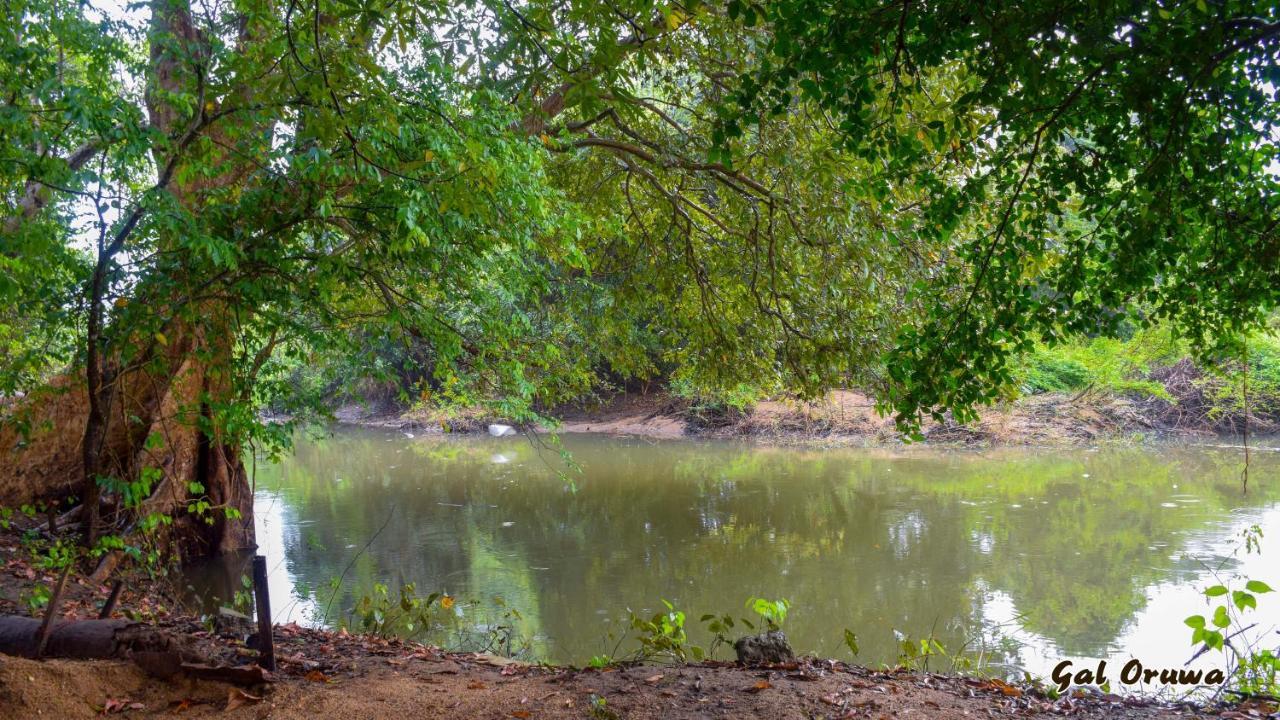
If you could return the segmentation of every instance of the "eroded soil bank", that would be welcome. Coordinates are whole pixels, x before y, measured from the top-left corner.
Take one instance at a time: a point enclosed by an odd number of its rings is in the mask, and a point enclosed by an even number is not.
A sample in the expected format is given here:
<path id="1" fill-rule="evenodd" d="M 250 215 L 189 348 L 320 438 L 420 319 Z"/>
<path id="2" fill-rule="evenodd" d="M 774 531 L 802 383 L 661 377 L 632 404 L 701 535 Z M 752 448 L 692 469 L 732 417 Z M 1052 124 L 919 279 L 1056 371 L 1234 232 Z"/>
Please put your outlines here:
<path id="1" fill-rule="evenodd" d="M 836 446 L 880 446 L 903 442 L 892 418 L 878 415 L 873 397 L 855 390 L 835 390 L 816 402 L 780 399 L 759 402 L 745 410 L 697 407 L 661 391 L 620 394 L 597 403 L 559 408 L 548 413 L 559 425 L 531 429 L 569 433 L 599 433 L 658 438 L 737 438 L 770 443 Z M 1045 393 L 983 409 L 980 420 L 969 424 L 927 420 L 921 430 L 926 442 L 951 445 L 1078 445 L 1104 441 L 1137 441 L 1163 439 L 1239 442 L 1238 429 L 1205 411 L 1152 398 L 1129 398 L 1106 395 Z M 402 410 L 351 403 L 335 413 L 341 423 L 398 428 L 408 432 L 484 433 L 490 424 L 510 421 L 478 411 Z M 1275 433 L 1277 426 L 1269 416 L 1251 416 L 1252 435 Z"/>
<path id="2" fill-rule="evenodd" d="M 879 672 L 831 661 L 809 660 L 778 666 L 747 668 L 726 664 L 627 667 L 600 671 L 511 664 L 492 656 L 444 653 L 424 646 L 283 626 L 276 629 L 280 665 L 272 683 L 246 687 L 179 677 L 166 681 L 149 676 L 132 663 L 117 661 L 36 661 L 6 657 L 0 660 L 0 718 L 89 718 L 103 715 L 305 719 L 318 718 L 558 718 L 619 718 L 678 720 L 690 718 L 972 718 L 993 716 L 1111 718 L 1257 717 L 1244 709 L 1199 708 L 1155 701 L 1085 693 L 1052 701 L 1036 692 L 991 681 L 923 673 Z"/>

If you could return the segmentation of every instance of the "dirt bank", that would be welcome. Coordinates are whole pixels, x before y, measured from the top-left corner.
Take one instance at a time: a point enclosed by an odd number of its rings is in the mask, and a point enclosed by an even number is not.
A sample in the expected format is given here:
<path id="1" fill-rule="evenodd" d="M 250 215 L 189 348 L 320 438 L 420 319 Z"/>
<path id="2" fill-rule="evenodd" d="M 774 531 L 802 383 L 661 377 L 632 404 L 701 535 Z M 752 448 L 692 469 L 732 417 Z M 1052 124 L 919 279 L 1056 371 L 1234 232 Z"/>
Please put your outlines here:
<path id="1" fill-rule="evenodd" d="M 155 679 L 128 662 L 0 659 L 0 718 L 86 718 L 104 715 L 303 719 L 320 718 L 502 718 L 610 718 L 678 720 L 697 718 L 968 718 L 1013 715 L 1024 717 L 1140 718 L 1206 717 L 1219 712 L 1095 693 L 1051 700 L 1037 693 L 996 682 L 923 673 L 879 672 L 835 662 L 810 660 L 781 666 L 746 668 L 731 665 L 639 666 L 598 671 L 511 664 L 482 654 L 448 654 L 420 646 L 285 627 L 277 628 L 278 651 L 284 655 L 274 683 L 244 688 L 208 681 Z"/>
<path id="2" fill-rule="evenodd" d="M 873 398 L 854 390 L 838 390 L 815 402 L 781 399 L 762 401 L 743 411 L 697 407 L 662 392 L 643 394 L 621 394 L 596 404 L 561 407 L 551 414 L 560 424 L 536 429 L 566 433 L 601 433 L 661 438 L 693 437 L 746 439 L 766 442 L 880 446 L 897 444 L 903 441 L 891 418 L 878 415 Z M 980 421 L 966 425 L 928 420 L 922 429 L 927 443 L 973 445 L 1075 445 L 1107 440 L 1204 439 L 1221 437 L 1224 430 L 1207 419 L 1171 412 L 1167 402 L 1148 399 L 1090 395 L 1040 394 L 983 409 Z M 508 421 L 479 412 L 400 411 L 389 409 L 374 411 L 354 405 L 341 408 L 335 417 L 343 423 L 401 428 L 421 432 L 485 433 L 488 424 Z M 1253 432 L 1267 432 L 1270 425 L 1261 419 Z"/>

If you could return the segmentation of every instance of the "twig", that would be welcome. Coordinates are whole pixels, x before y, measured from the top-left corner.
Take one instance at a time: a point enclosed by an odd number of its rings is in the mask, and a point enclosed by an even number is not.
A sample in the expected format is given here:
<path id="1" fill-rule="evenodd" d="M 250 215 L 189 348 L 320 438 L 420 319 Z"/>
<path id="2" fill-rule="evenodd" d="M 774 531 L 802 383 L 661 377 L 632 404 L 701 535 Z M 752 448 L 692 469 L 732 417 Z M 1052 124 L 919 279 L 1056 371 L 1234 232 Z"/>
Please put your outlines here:
<path id="1" fill-rule="evenodd" d="M 112 614 L 118 601 L 124 582 L 118 578 L 114 583 L 109 595 L 99 614 L 99 619 L 108 619 Z"/>
<path id="2" fill-rule="evenodd" d="M 388 525 L 395 512 L 394 506 L 389 513 L 387 519 L 379 529 L 360 550 L 356 553 L 340 575 L 338 581 L 331 594 L 325 608 L 324 619 L 328 620 L 330 609 L 333 601 L 341 587 L 342 582 L 347 574 L 361 555 L 365 552 Z"/>
<path id="3" fill-rule="evenodd" d="M 57 614 L 68 577 L 74 563 L 68 562 L 53 589 L 45 616 L 39 630 L 35 656 L 38 660 L 42 656 L 51 631 L 53 617 Z"/>

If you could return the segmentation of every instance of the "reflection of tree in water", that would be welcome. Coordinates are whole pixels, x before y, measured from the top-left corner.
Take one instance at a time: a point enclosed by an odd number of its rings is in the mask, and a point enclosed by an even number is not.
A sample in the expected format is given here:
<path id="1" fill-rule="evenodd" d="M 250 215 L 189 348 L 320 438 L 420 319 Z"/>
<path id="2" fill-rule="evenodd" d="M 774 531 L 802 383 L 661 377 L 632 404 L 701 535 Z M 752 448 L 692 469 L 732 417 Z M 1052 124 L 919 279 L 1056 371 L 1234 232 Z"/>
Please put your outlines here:
<path id="1" fill-rule="evenodd" d="M 983 573 L 992 588 L 1009 593 L 1023 617 L 1022 626 L 1052 640 L 1067 654 L 1100 656 L 1147 602 L 1147 588 L 1159 583 L 1191 581 L 1199 576 L 1200 565 L 1181 559 L 1189 534 L 1210 527 L 1239 505 L 1261 506 L 1275 499 L 1275 494 L 1242 497 L 1238 480 L 1238 456 L 1216 452 L 1183 452 L 1128 449 L 1095 453 L 1058 453 L 1042 459 L 1007 462 L 967 462 L 965 471 L 914 475 L 921 490 L 961 498 L 985 498 L 989 504 L 969 505 L 969 524 L 990 549 L 990 561 Z M 1178 503 L 1171 500 L 1192 498 L 1198 502 Z"/>
<path id="2" fill-rule="evenodd" d="M 525 629 L 553 639 L 546 652 L 560 660 L 578 660 L 609 649 L 604 637 L 625 612 L 671 599 L 695 618 L 703 612 L 740 612 L 747 596 L 787 597 L 796 605 L 787 627 L 798 647 L 829 654 L 839 653 L 841 628 L 851 627 L 862 637 L 863 659 L 891 661 L 897 654 L 890 627 L 925 635 L 932 627 L 952 647 L 975 635 L 982 621 L 984 591 L 1000 589 L 1012 597 L 1027 627 L 1075 654 L 1099 652 L 1143 606 L 1147 586 L 1185 573 L 1172 558 L 1186 536 L 1240 501 L 1229 471 L 1204 454 L 1162 458 L 1146 452 L 971 455 L 934 453 L 895 458 L 871 452 L 766 450 L 729 445 L 623 443 L 567 438 L 565 442 L 584 471 L 570 488 L 556 473 L 559 458 L 524 442 L 413 441 L 364 432 L 328 442 L 300 445 L 295 459 L 260 475 L 261 487 L 282 492 L 289 526 L 285 538 L 289 572 L 323 600 L 328 579 L 336 576 L 396 509 L 388 525 L 348 572 L 347 588 L 415 582 L 421 591 L 442 590 L 482 600 L 497 594 L 526 615 Z M 1175 481 L 1204 500 L 1199 506 L 1162 510 Z M 349 594 L 333 605 L 351 607 Z"/>

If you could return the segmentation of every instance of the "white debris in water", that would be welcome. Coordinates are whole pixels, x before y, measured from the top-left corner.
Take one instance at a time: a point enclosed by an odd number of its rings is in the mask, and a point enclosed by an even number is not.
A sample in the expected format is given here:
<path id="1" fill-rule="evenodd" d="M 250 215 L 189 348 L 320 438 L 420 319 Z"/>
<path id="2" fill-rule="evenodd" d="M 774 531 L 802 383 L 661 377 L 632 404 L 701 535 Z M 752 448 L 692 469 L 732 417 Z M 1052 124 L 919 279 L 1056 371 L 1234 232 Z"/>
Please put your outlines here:
<path id="1" fill-rule="evenodd" d="M 497 464 L 506 464 L 511 462 L 511 458 L 504 454 L 500 453 L 495 453 L 497 454 L 492 455 L 490 459 L 492 463 Z"/>
<path id="2" fill-rule="evenodd" d="M 495 437 L 513 436 L 517 433 L 512 426 L 500 424 L 490 424 L 488 427 L 489 434 Z"/>
<path id="3" fill-rule="evenodd" d="M 502 527 L 510 527 L 514 526 L 515 523 L 512 521 L 506 521 L 502 523 Z"/>
<path id="4" fill-rule="evenodd" d="M 407 438 L 412 439 L 415 437 L 413 433 L 408 432 L 404 432 L 404 434 Z"/>

